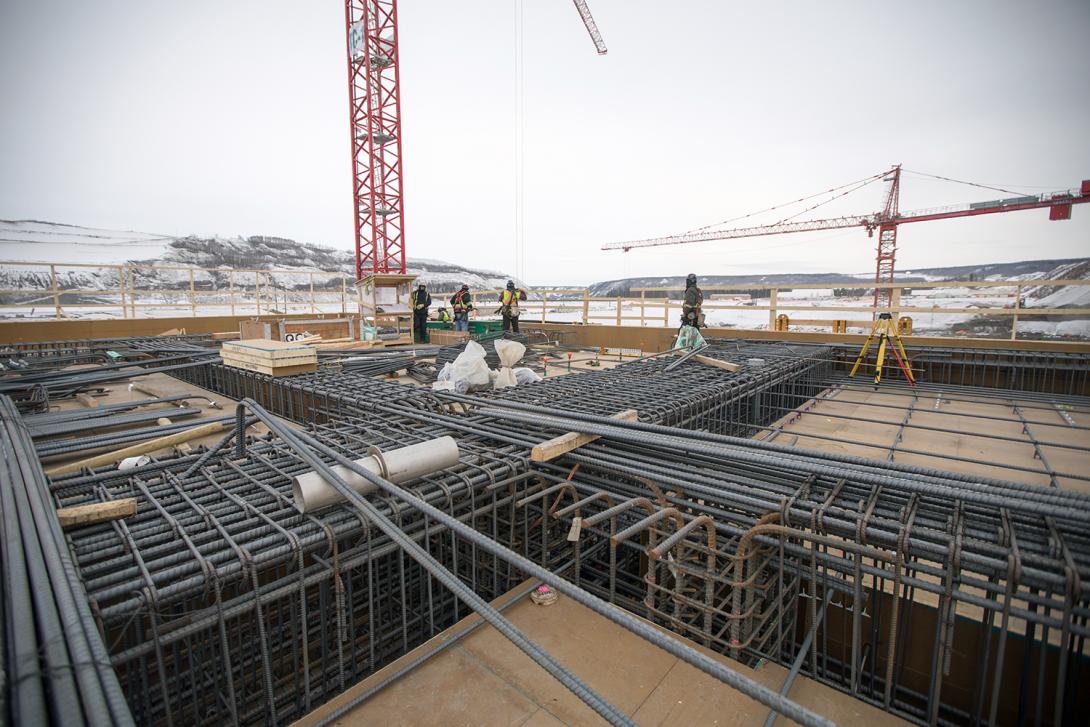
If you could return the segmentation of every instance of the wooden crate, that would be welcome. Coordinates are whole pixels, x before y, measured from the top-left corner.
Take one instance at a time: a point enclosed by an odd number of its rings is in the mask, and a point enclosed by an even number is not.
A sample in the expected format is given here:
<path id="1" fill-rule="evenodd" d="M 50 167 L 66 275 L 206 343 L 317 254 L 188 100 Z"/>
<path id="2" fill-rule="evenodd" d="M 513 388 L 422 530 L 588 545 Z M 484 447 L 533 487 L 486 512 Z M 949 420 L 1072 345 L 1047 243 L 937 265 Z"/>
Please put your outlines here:
<path id="1" fill-rule="evenodd" d="M 326 340 L 347 338 L 358 339 L 360 329 L 356 318 L 352 317 L 324 318 L 298 320 L 294 319 L 283 319 L 270 322 L 249 320 L 240 322 L 240 338 L 244 340 L 267 339 L 291 342 L 306 334 L 317 335 Z"/>
<path id="2" fill-rule="evenodd" d="M 358 338 L 358 328 L 355 318 L 348 318 L 291 320 L 280 320 L 279 325 L 279 338 L 283 341 L 295 341 L 306 333 L 320 336 L 325 340 L 349 338 L 354 339 Z"/>
<path id="3" fill-rule="evenodd" d="M 273 339 L 272 324 L 260 321 L 240 321 L 240 340 Z"/>
<path id="4" fill-rule="evenodd" d="M 446 345 L 464 342 L 470 338 L 469 332 L 461 331 L 437 330 L 433 329 L 428 331 L 428 336 L 431 344 Z"/>

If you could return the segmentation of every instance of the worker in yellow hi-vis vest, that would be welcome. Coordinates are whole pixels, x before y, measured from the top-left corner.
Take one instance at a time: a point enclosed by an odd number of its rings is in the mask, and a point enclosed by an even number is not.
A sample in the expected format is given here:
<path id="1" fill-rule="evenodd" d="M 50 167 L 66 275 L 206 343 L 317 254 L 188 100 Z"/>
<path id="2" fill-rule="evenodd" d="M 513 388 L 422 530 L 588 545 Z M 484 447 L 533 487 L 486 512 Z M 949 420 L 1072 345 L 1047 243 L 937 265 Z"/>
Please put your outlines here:
<path id="1" fill-rule="evenodd" d="M 503 331 L 508 331 L 519 332 L 519 326 L 518 321 L 520 313 L 519 308 L 519 300 L 526 300 L 526 294 L 524 290 L 516 288 L 513 281 L 507 280 L 506 289 L 501 292 L 500 297 L 501 308 L 500 309 L 503 321 Z"/>
<path id="2" fill-rule="evenodd" d="M 413 321 L 414 341 L 421 343 L 426 342 L 426 335 L 428 314 L 428 310 L 432 302 L 431 297 L 424 284 L 420 284 L 417 290 L 412 293 L 411 300 L 413 312 Z"/>

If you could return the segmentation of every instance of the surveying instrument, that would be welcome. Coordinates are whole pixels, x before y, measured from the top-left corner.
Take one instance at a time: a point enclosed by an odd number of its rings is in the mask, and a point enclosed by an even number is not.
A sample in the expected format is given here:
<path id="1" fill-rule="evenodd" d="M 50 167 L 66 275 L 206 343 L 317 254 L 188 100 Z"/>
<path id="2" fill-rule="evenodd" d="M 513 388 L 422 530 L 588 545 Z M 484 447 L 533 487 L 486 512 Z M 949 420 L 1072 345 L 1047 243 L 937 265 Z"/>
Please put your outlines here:
<path id="1" fill-rule="evenodd" d="M 895 325 L 891 313 L 886 312 L 879 314 L 850 372 L 849 376 L 853 378 L 861 366 L 871 345 L 878 335 L 877 359 L 875 365 L 874 383 L 876 388 L 880 383 L 887 347 L 891 351 L 899 366 L 911 386 L 915 386 L 916 382 L 908 363 L 908 358 L 903 345 L 900 334 Z"/>

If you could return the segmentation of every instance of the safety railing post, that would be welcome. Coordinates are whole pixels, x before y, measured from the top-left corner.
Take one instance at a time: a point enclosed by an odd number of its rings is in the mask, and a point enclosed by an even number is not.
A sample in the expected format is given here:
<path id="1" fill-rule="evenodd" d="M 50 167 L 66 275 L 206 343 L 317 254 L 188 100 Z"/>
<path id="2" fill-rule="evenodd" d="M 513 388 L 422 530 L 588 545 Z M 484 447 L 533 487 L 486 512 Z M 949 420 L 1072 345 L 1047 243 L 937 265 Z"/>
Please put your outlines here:
<path id="1" fill-rule="evenodd" d="M 189 268 L 189 289 L 191 313 L 192 318 L 197 316 L 196 303 L 194 273 L 194 268 Z"/>

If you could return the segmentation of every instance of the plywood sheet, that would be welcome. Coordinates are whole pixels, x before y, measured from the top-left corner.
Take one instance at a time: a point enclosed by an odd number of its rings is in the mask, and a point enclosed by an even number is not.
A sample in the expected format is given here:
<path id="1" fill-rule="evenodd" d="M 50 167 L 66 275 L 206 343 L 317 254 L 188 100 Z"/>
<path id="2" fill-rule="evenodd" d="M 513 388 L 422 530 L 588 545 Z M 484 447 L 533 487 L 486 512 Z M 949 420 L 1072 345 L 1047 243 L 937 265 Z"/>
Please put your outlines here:
<path id="1" fill-rule="evenodd" d="M 226 354 L 244 354 L 268 360 L 274 360 L 292 358 L 303 356 L 316 358 L 316 351 L 304 344 L 261 339 L 244 340 L 224 342 L 221 351 Z"/>
<path id="2" fill-rule="evenodd" d="M 504 613 L 515 625 L 593 689 L 641 725 L 762 725 L 768 709 L 562 595 L 553 606 L 539 607 L 524 599 Z M 601 718 L 491 627 L 486 626 L 395 682 L 338 720 L 339 725 L 537 725 L 603 725 Z M 790 692 L 792 698 L 839 723 L 898 727 L 906 722 L 801 676 Z M 411 660 L 445 642 L 442 634 L 298 721 L 296 725 L 311 725 Z M 787 672 L 782 667 L 770 664 L 755 670 L 695 645 L 700 650 L 745 675 L 778 690 Z M 471 618 L 445 632 L 458 632 Z"/>

